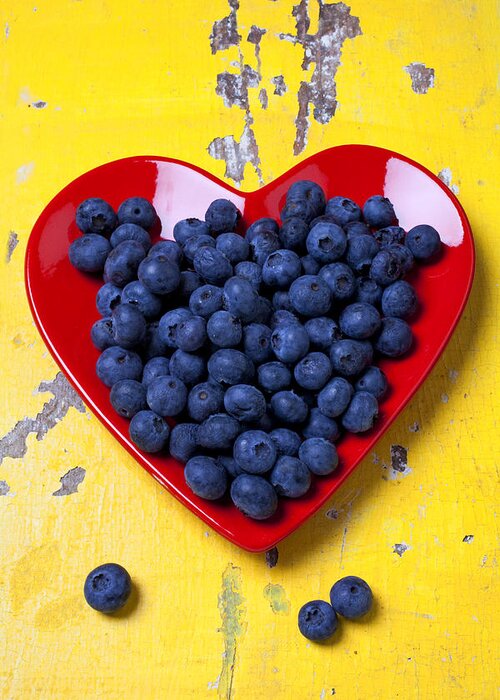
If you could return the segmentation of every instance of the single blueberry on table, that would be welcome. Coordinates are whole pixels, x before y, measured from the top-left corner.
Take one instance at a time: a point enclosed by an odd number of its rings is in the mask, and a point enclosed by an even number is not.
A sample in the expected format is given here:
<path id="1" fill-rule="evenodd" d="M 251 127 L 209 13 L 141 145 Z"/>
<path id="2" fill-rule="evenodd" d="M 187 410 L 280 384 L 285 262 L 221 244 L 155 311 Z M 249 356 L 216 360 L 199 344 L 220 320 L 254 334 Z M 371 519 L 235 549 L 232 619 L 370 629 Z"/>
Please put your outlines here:
<path id="1" fill-rule="evenodd" d="M 339 614 L 348 619 L 356 619 L 366 614 L 371 609 L 373 601 L 373 594 L 368 584 L 361 578 L 354 576 L 348 576 L 341 579 L 335 583 L 330 592 L 330 598 L 333 609 Z"/>
<path id="2" fill-rule="evenodd" d="M 275 330 L 278 326 L 289 323 L 301 325 L 297 316 L 293 313 L 285 309 L 277 309 L 271 316 L 269 322 L 269 326 L 271 330 Z"/>
<path id="3" fill-rule="evenodd" d="M 372 228 L 379 229 L 393 225 L 396 221 L 396 217 L 393 206 L 389 199 L 386 198 L 381 195 L 376 195 L 368 198 L 363 207 L 363 216 L 366 223 Z"/>
<path id="4" fill-rule="evenodd" d="M 290 198 L 288 196 L 285 205 L 280 213 L 280 217 L 283 224 L 287 219 L 294 218 L 301 218 L 307 223 L 311 222 L 320 212 L 317 211 L 312 203 L 303 197 L 294 197 Z"/>
<path id="5" fill-rule="evenodd" d="M 204 448 L 212 450 L 226 450 L 231 448 L 240 431 L 240 423 L 233 417 L 224 413 L 220 413 L 211 415 L 203 421 L 199 427 L 197 435 L 198 445 Z"/>
<path id="6" fill-rule="evenodd" d="M 356 433 L 365 432 L 371 429 L 378 415 L 378 404 L 377 400 L 372 394 L 365 391 L 356 391 L 353 396 L 349 405 L 342 418 L 342 424 L 344 428 L 350 432 Z"/>
<path id="7" fill-rule="evenodd" d="M 342 227 L 352 222 L 358 222 L 361 218 L 361 210 L 358 204 L 348 198 L 340 196 L 336 196 L 328 200 L 326 204 L 325 213 L 335 221 L 335 223 Z"/>
<path id="8" fill-rule="evenodd" d="M 372 347 L 369 342 L 349 339 L 342 339 L 333 344 L 330 351 L 330 358 L 334 371 L 343 377 L 350 377 L 358 374 L 371 364 L 373 353 Z"/>
<path id="9" fill-rule="evenodd" d="M 381 325 L 381 321 L 379 312 L 373 305 L 360 302 L 356 302 L 345 307 L 341 313 L 339 319 L 339 323 L 340 329 L 345 336 L 360 340 L 366 339 L 375 334 Z"/>
<path id="10" fill-rule="evenodd" d="M 289 188 L 287 192 L 287 200 L 304 199 L 309 202 L 315 213 L 321 214 L 325 208 L 326 200 L 324 192 L 320 185 L 314 181 L 306 180 L 300 180 L 293 183 Z"/>
<path id="11" fill-rule="evenodd" d="M 316 260 L 309 254 L 301 257 L 301 263 L 304 276 L 305 275 L 316 275 L 320 272 L 321 268 L 321 263 Z"/>
<path id="12" fill-rule="evenodd" d="M 301 262 L 299 257 L 295 252 L 285 249 L 280 249 L 270 254 L 266 259 L 262 268 L 262 278 L 265 284 L 270 287 L 281 288 L 288 288 L 293 281 L 301 275 Z"/>
<path id="13" fill-rule="evenodd" d="M 329 311 L 331 304 L 331 292 L 325 281 L 318 276 L 310 275 L 304 275 L 295 280 L 290 287 L 289 293 L 291 304 L 298 313 L 304 316 L 310 317 L 323 316 Z"/>
<path id="14" fill-rule="evenodd" d="M 346 260 L 348 264 L 353 270 L 359 274 L 363 274 L 369 271 L 373 259 L 379 251 L 380 247 L 376 240 L 370 235 L 361 234 L 350 238 L 347 244 Z"/>
<path id="15" fill-rule="evenodd" d="M 406 244 L 416 259 L 422 261 L 427 260 L 437 255 L 441 248 L 441 242 L 438 231 L 429 225 L 423 224 L 414 227 L 408 231 L 406 239 Z"/>
<path id="16" fill-rule="evenodd" d="M 96 365 L 96 372 L 98 377 L 106 386 L 111 387 L 117 382 L 123 379 L 129 379 L 140 380 L 142 373 L 142 363 L 138 354 L 132 351 L 117 346 L 113 346 L 104 350 L 98 359 Z"/>
<path id="17" fill-rule="evenodd" d="M 111 283 L 105 283 L 98 291 L 96 297 L 96 307 L 101 316 L 105 317 L 109 317 L 112 311 L 121 301 L 122 289 Z"/>
<path id="18" fill-rule="evenodd" d="M 70 244 L 68 255 L 72 266 L 82 272 L 89 273 L 97 273 L 103 271 L 109 254 L 111 250 L 111 246 L 108 240 L 101 235 L 89 233 L 76 239 Z"/>
<path id="19" fill-rule="evenodd" d="M 273 351 L 271 345 L 271 330 L 267 325 L 256 323 L 252 323 L 244 327 L 243 332 L 243 345 L 244 351 L 249 359 L 258 364 L 263 363 L 273 358 Z"/>
<path id="20" fill-rule="evenodd" d="M 105 317 L 97 320 L 91 327 L 90 335 L 92 342 L 96 348 L 102 351 L 110 347 L 118 344 L 115 339 L 113 332 L 113 323 L 111 317 Z"/>
<path id="21" fill-rule="evenodd" d="M 211 415 L 219 412 L 223 409 L 224 395 L 224 391 L 220 385 L 213 382 L 203 382 L 193 387 L 189 393 L 187 403 L 187 412 L 191 419 L 201 423 Z"/>
<path id="22" fill-rule="evenodd" d="M 263 394 L 255 386 L 243 384 L 238 384 L 227 389 L 224 398 L 224 406 L 228 414 L 233 417 L 242 422 L 254 422 L 260 420 L 266 412 L 266 401 Z"/>
<path id="23" fill-rule="evenodd" d="M 170 429 L 166 421 L 161 417 L 152 411 L 144 410 L 135 414 L 131 420 L 129 427 L 129 434 L 132 441 L 138 448 L 148 453 L 156 453 L 162 450 L 167 444 L 170 433 Z"/>
<path id="24" fill-rule="evenodd" d="M 347 242 L 346 236 L 342 228 L 336 224 L 327 222 L 319 222 L 310 231 L 306 240 L 306 247 L 309 254 L 316 260 L 322 264 L 330 263 L 339 259 L 345 253 Z"/>
<path id="25" fill-rule="evenodd" d="M 126 240 L 134 240 L 142 245 L 147 253 L 151 247 L 151 241 L 149 233 L 141 227 L 131 223 L 119 225 L 112 233 L 110 239 L 111 246 L 114 248 L 119 244 Z"/>
<path id="26" fill-rule="evenodd" d="M 136 308 L 143 316 L 147 320 L 151 320 L 157 318 L 161 313 L 163 306 L 161 298 L 153 293 L 141 282 L 137 280 L 128 283 L 124 288 L 121 297 L 122 304 L 127 304 Z"/>
<path id="27" fill-rule="evenodd" d="M 122 202 L 119 207 L 117 213 L 119 224 L 132 223 L 137 225 L 147 230 L 151 229 L 157 218 L 156 212 L 153 206 L 147 199 L 139 197 L 132 197 Z"/>
<path id="28" fill-rule="evenodd" d="M 242 278 L 248 281 L 258 293 L 262 279 L 262 267 L 254 262 L 245 260 L 236 264 L 234 270 L 235 276 Z"/>
<path id="29" fill-rule="evenodd" d="M 299 452 L 299 458 L 309 469 L 313 474 L 320 475 L 326 475 L 332 473 L 338 467 L 338 458 L 337 451 L 334 445 L 326 439 L 318 437 L 314 437 L 305 440 L 300 447 Z"/>
<path id="30" fill-rule="evenodd" d="M 266 391 L 273 393 L 281 390 L 286 389 L 290 386 L 292 378 L 292 374 L 287 366 L 281 362 L 274 361 L 260 365 L 257 369 L 257 381 L 260 387 Z"/>
<path id="31" fill-rule="evenodd" d="M 189 263 L 193 263 L 196 254 L 199 249 L 203 247 L 210 247 L 215 248 L 216 242 L 209 234 L 193 235 L 186 241 L 183 247 L 183 254 L 185 258 Z"/>
<path id="32" fill-rule="evenodd" d="M 200 316 L 193 315 L 181 320 L 176 328 L 175 339 L 177 348 L 186 352 L 194 352 L 202 347 L 205 343 L 207 339 L 206 326 L 206 322 L 204 318 Z"/>
<path id="33" fill-rule="evenodd" d="M 228 311 L 221 310 L 216 312 L 208 319 L 207 326 L 207 334 L 210 341 L 219 347 L 223 348 L 236 346 L 241 342 L 243 334 L 241 322 L 238 318 L 229 313 Z"/>
<path id="34" fill-rule="evenodd" d="M 230 492 L 231 498 L 235 506 L 246 516 L 256 520 L 264 520 L 269 518 L 276 512 L 278 504 L 278 497 L 272 485 L 265 479 L 259 476 L 248 474 L 243 474 L 236 476 L 231 485 Z"/>
<path id="35" fill-rule="evenodd" d="M 381 354 L 393 358 L 403 355 L 409 350 L 413 342 L 413 334 L 408 324 L 403 319 L 387 317 L 383 319 L 381 329 L 375 340 L 374 345 L 375 349 Z"/>
<path id="36" fill-rule="evenodd" d="M 270 431 L 270 437 L 276 445 L 278 455 L 297 456 L 302 440 L 300 436 L 294 431 L 284 428 L 278 428 Z"/>
<path id="37" fill-rule="evenodd" d="M 259 219 L 258 219 L 251 224 L 246 231 L 245 236 L 248 243 L 251 243 L 252 239 L 259 233 L 265 231 L 277 234 L 279 230 L 278 224 L 276 220 L 268 217 L 264 217 Z"/>
<path id="38" fill-rule="evenodd" d="M 323 414 L 319 408 L 315 407 L 316 408 L 311 408 L 308 420 L 301 431 L 305 439 L 314 438 L 322 438 L 334 442 L 339 438 L 340 434 L 339 428 L 337 422 L 333 419 Z"/>
<path id="39" fill-rule="evenodd" d="M 404 244 L 406 233 L 403 228 L 396 226 L 388 226 L 378 230 L 373 233 L 374 238 L 379 242 L 381 248 L 387 247 L 394 244 Z"/>
<path id="40" fill-rule="evenodd" d="M 387 249 L 396 255 L 399 260 L 401 267 L 403 275 L 407 273 L 414 265 L 415 259 L 412 253 L 409 248 L 405 245 L 401 244 L 393 244 L 387 247 Z"/>
<path id="41" fill-rule="evenodd" d="M 299 361 L 294 368 L 294 376 L 298 385 L 304 389 L 312 391 L 318 391 L 322 389 L 330 378 L 332 371 L 330 360 L 324 353 L 318 352 L 311 352 Z"/>
<path id="42" fill-rule="evenodd" d="M 284 496 L 290 498 L 297 498 L 303 496 L 309 490 L 311 483 L 311 473 L 305 464 L 299 459 L 293 456 L 283 455 L 278 458 L 270 474 L 270 482 L 274 487 L 278 495 Z"/>
<path id="43" fill-rule="evenodd" d="M 143 384 L 135 380 L 125 379 L 115 383 L 111 389 L 110 396 L 110 401 L 115 411 L 124 417 L 130 419 L 139 411 L 147 409 L 146 396 L 146 390 Z"/>
<path id="44" fill-rule="evenodd" d="M 209 246 L 201 246 L 197 251 L 193 260 L 193 265 L 196 272 L 208 283 L 218 286 L 222 286 L 226 280 L 232 276 L 233 270 L 231 263 L 225 255 L 217 249 Z"/>
<path id="45" fill-rule="evenodd" d="M 417 309 L 418 305 L 417 297 L 414 289 L 409 283 L 403 280 L 399 280 L 385 288 L 382 296 L 381 305 L 382 311 L 385 316 L 406 319 L 414 315 Z"/>
<path id="46" fill-rule="evenodd" d="M 136 279 L 138 267 L 141 262 L 145 257 L 145 251 L 142 245 L 136 241 L 132 241 L 128 240 L 121 243 L 111 250 L 106 260 L 104 267 L 104 281 L 107 283 L 112 283 L 116 286 L 123 287 L 128 283 Z"/>
<path id="47" fill-rule="evenodd" d="M 147 387 L 147 402 L 151 410 L 163 417 L 169 417 L 178 415 L 184 408 L 186 404 L 188 392 L 186 386 L 178 378 L 171 375 L 167 375 L 154 378 Z"/>
<path id="48" fill-rule="evenodd" d="M 234 276 L 226 281 L 224 285 L 223 298 L 224 308 L 232 314 L 246 323 L 251 322 L 255 317 L 257 306 L 258 293 L 252 284 L 246 279 Z"/>
<path id="49" fill-rule="evenodd" d="M 210 317 L 214 313 L 222 308 L 223 304 L 223 293 L 220 287 L 208 284 L 204 284 L 192 292 L 189 302 L 189 310 L 195 315 L 201 316 L 206 319 Z"/>
<path id="50" fill-rule="evenodd" d="M 175 240 L 179 245 L 183 246 L 191 236 L 209 235 L 210 231 L 209 227 L 207 223 L 196 218 L 187 218 L 176 223 L 173 229 L 173 235 Z"/>
<path id="51" fill-rule="evenodd" d="M 167 357 L 159 356 L 151 358 L 144 366 L 142 380 L 143 385 L 147 388 L 153 379 L 155 379 L 160 376 L 166 376 L 170 374 L 170 362 Z"/>
<path id="52" fill-rule="evenodd" d="M 389 247 L 380 251 L 373 259 L 370 268 L 369 275 L 376 283 L 383 287 L 387 286 L 400 278 L 403 274 L 403 266 L 400 257 Z"/>
<path id="53" fill-rule="evenodd" d="M 112 313 L 113 335 L 117 345 L 130 349 L 138 345 L 144 338 L 146 331 L 146 322 L 144 316 L 136 307 L 126 303 L 122 303 L 115 307 Z"/>
<path id="54" fill-rule="evenodd" d="M 217 234 L 221 233 L 234 231 L 240 215 L 239 211 L 233 203 L 226 199 L 217 199 L 210 204 L 205 215 L 205 221 L 209 226 L 211 231 Z"/>
<path id="55" fill-rule="evenodd" d="M 216 240 L 216 249 L 225 255 L 225 256 L 233 266 L 243 261 L 247 261 L 250 251 L 249 243 L 245 238 L 233 232 L 219 234 Z"/>
<path id="56" fill-rule="evenodd" d="M 312 641 L 322 641 L 327 639 L 333 635 L 337 628 L 338 624 L 338 620 L 336 614 L 331 605 L 324 601 L 320 600 L 315 600 L 307 603 L 301 607 L 298 616 L 298 624 L 301 634 L 306 638 Z"/>
<path id="57" fill-rule="evenodd" d="M 107 613 L 113 613 L 122 608 L 126 603 L 131 593 L 132 585 L 130 576 L 126 570 L 121 566 L 115 563 L 106 563 L 96 568 L 87 575 L 84 585 L 84 593 L 85 599 L 89 606 L 100 612 Z"/>
<path id="58" fill-rule="evenodd" d="M 326 265 L 320 270 L 319 275 L 326 283 L 329 287 L 334 299 L 342 301 L 350 299 L 356 291 L 356 279 L 352 270 L 349 266 L 343 263 L 338 262 Z"/>
<path id="59" fill-rule="evenodd" d="M 285 220 L 279 232 L 279 237 L 283 248 L 300 252 L 305 251 L 305 245 L 308 233 L 309 233 L 309 226 L 303 219 L 296 217 L 292 217 Z"/>
<path id="60" fill-rule="evenodd" d="M 191 353 L 178 349 L 171 355 L 169 366 L 171 374 L 179 379 L 186 385 L 193 385 L 202 381 L 206 374 L 206 363 L 204 358 L 196 354 Z"/>
<path id="61" fill-rule="evenodd" d="M 172 240 L 160 240 L 154 244 L 149 251 L 148 257 L 154 257 L 161 255 L 167 258 L 172 263 L 180 266 L 183 260 L 183 254 L 181 246 L 176 242 Z"/>
<path id="62" fill-rule="evenodd" d="M 214 458 L 205 456 L 194 456 L 186 464 L 184 471 L 185 480 L 190 489 L 198 496 L 207 500 L 217 500 L 223 496 L 227 488 L 227 473 L 223 466 L 217 462 Z"/>
<path id="63" fill-rule="evenodd" d="M 379 305 L 381 301 L 383 290 L 375 281 L 367 277 L 360 277 L 357 281 L 357 288 L 355 300 L 359 302 L 371 304 L 375 306 Z"/>
<path id="64" fill-rule="evenodd" d="M 297 323 L 284 323 L 279 325 L 272 331 L 271 338 L 271 347 L 278 360 L 286 363 L 293 364 L 307 354 L 309 347 L 309 337 L 304 327 Z"/>
<path id="65" fill-rule="evenodd" d="M 228 386 L 244 383 L 248 383 L 254 378 L 255 370 L 253 363 L 245 354 L 238 350 L 230 349 L 221 349 L 212 354 L 208 362 L 208 371 L 211 378 L 215 381 L 223 385 Z"/>
<path id="66" fill-rule="evenodd" d="M 334 377 L 322 390 L 318 395 L 317 400 L 319 410 L 326 416 L 330 418 L 335 418 L 341 415 L 346 409 L 350 402 L 354 392 L 352 385 L 344 377 Z"/>
<path id="67" fill-rule="evenodd" d="M 318 317 L 308 320 L 305 324 L 305 328 L 310 340 L 311 345 L 325 351 L 329 351 L 332 344 L 341 338 L 341 333 L 336 322 L 327 317 Z"/>
<path id="68" fill-rule="evenodd" d="M 160 319 L 158 327 L 158 333 L 161 340 L 164 344 L 170 348 L 177 348 L 177 331 L 180 323 L 192 317 L 191 310 L 181 307 L 167 312 Z"/>
<path id="69" fill-rule="evenodd" d="M 268 434 L 260 430 L 249 430 L 240 434 L 235 440 L 233 450 L 233 456 L 239 467 L 248 473 L 255 474 L 261 474 L 267 472 L 273 467 L 277 457 L 277 449 L 275 444 Z"/>
<path id="70" fill-rule="evenodd" d="M 194 270 L 185 270 L 181 271 L 179 287 L 177 291 L 183 303 L 188 303 L 192 293 L 197 289 L 203 285 L 202 279 Z"/>
<path id="71" fill-rule="evenodd" d="M 168 294 L 176 290 L 180 282 L 180 270 L 177 264 L 170 262 L 163 254 L 152 257 L 146 257 L 140 264 L 138 268 L 138 278 L 144 285 L 150 291 L 155 294 L 162 295 Z"/>
<path id="72" fill-rule="evenodd" d="M 357 381 L 355 385 L 356 391 L 362 391 L 370 393 L 378 400 L 382 399 L 387 392 L 388 388 L 387 378 L 381 369 L 375 366 L 372 366 L 367 369 Z"/>
<path id="73" fill-rule="evenodd" d="M 172 428 L 169 443 L 169 452 L 171 456 L 181 462 L 186 463 L 189 459 L 195 455 L 198 448 L 197 438 L 198 430 L 198 425 L 194 423 L 178 423 Z"/>
<path id="74" fill-rule="evenodd" d="M 271 401 L 271 406 L 274 416 L 280 421 L 284 423 L 293 424 L 303 423 L 307 418 L 309 410 L 308 406 L 302 397 L 298 396 L 294 391 L 279 391 L 272 396 Z"/>
<path id="75" fill-rule="evenodd" d="M 261 231 L 254 236 L 250 242 L 251 256 L 254 262 L 262 266 L 269 255 L 274 252 L 280 249 L 281 247 L 280 241 L 277 233 L 273 233 L 269 231 Z"/>
<path id="76" fill-rule="evenodd" d="M 105 201 L 99 198 L 88 198 L 79 205 L 76 212 L 76 224 L 81 231 L 86 234 L 93 233 L 103 235 L 107 235 L 113 231 L 117 224 L 117 217 L 112 207 Z"/>

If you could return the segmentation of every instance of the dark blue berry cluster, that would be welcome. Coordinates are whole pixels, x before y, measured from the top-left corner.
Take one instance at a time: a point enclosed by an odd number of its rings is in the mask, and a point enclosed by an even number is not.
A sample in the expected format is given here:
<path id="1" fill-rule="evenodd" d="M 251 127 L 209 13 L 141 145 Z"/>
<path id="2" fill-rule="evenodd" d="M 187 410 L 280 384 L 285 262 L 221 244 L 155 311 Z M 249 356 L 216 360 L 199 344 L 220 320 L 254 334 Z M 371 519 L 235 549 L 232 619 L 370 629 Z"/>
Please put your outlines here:
<path id="1" fill-rule="evenodd" d="M 153 453 L 168 450 L 173 457 L 185 463 L 185 482 L 201 499 L 220 499 L 229 491 L 233 503 L 248 517 L 265 520 L 275 513 L 279 497 L 296 498 L 306 494 L 315 475 L 327 475 L 335 470 L 339 461 L 334 443 L 343 431 L 357 433 L 371 430 L 378 413 L 378 404 L 388 389 L 385 375 L 375 364 L 377 355 L 395 358 L 404 355 L 412 346 L 412 334 L 408 321 L 418 308 L 414 287 L 402 279 L 416 261 L 432 259 L 440 250 L 439 234 L 429 225 L 416 226 L 407 233 L 397 223 L 392 203 L 379 195 L 369 198 L 362 208 L 348 198 L 336 196 L 327 201 L 323 191 L 315 182 L 299 181 L 290 186 L 281 214 L 281 224 L 268 217 L 253 222 L 242 237 L 235 232 L 241 214 L 229 200 L 214 200 L 202 220 L 191 218 L 176 223 L 172 240 L 151 241 L 150 231 L 157 217 L 150 201 L 136 197 L 124 201 L 115 212 L 109 204 L 98 198 L 86 199 L 78 208 L 75 221 L 83 234 L 69 246 L 70 263 L 83 272 L 103 275 L 104 281 L 95 303 L 101 316 L 90 329 L 93 343 L 102 352 L 97 362 L 97 376 L 111 389 L 110 400 L 117 413 L 130 420 L 129 435 L 140 450 Z"/>

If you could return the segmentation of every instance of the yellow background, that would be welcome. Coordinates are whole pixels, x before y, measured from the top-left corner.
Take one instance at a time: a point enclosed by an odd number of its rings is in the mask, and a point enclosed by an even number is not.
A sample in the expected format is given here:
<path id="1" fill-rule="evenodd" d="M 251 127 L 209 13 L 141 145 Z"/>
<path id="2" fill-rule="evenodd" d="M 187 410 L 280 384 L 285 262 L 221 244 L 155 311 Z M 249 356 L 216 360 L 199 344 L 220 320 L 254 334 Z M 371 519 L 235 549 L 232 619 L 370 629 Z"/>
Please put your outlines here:
<path id="1" fill-rule="evenodd" d="M 248 92 L 264 182 L 292 166 L 299 81 L 309 80 L 314 66 L 302 71 L 303 48 L 278 36 L 295 33 L 291 0 L 241 0 L 237 16 L 240 45 L 212 54 L 209 40 L 212 24 L 230 13 L 226 0 L 187 3 L 177 0 L 1 0 L 0 5 L 1 94 L 0 115 L 1 348 L 0 475 L 0 698 L 146 698 L 323 699 L 333 695 L 348 700 L 498 698 L 498 564 L 496 506 L 498 489 L 499 279 L 498 193 L 495 188 L 499 104 L 496 91 L 498 20 L 494 0 L 351 0 L 351 14 L 359 19 L 361 35 L 344 41 L 336 81 L 339 109 L 327 125 L 311 120 L 308 143 L 299 159 L 336 143 L 373 143 L 405 153 L 436 173 L 448 169 L 474 230 L 479 261 L 471 299 L 451 342 L 426 383 L 374 451 L 325 508 L 279 546 L 279 564 L 270 569 L 263 556 L 245 553 L 213 533 L 158 486 L 80 405 L 65 386 L 33 325 L 23 287 L 23 256 L 32 224 L 49 199 L 72 178 L 104 161 L 135 154 L 159 154 L 189 160 L 223 178 L 225 163 L 210 156 L 207 147 L 214 138 L 242 134 L 245 112 L 237 106 L 227 107 L 215 91 L 218 73 L 237 72 L 239 58 L 256 69 L 255 46 L 246 40 L 252 23 L 267 30 L 260 43 L 262 81 Z M 378 604 L 368 620 L 343 625 L 335 643 L 320 646 L 307 643 L 298 633 L 295 616 L 305 600 L 327 596 L 331 583 L 347 573 L 361 575 L 372 585 Z M 108 619 L 85 606 L 81 588 L 88 570 L 109 559 L 127 566 L 139 590 L 130 614 Z M 418 61 L 435 70 L 435 84 L 424 94 L 415 94 L 405 66 Z M 87 471 L 76 492 L 55 497 L 62 476 L 77 465 Z M 399 474 L 390 468 L 390 447 L 396 443 L 408 449 L 408 469 Z M 254 169 L 248 164 L 241 187 L 251 190 L 259 185 Z M 283 74 L 288 90 L 283 96 L 273 95 L 272 77 Z M 318 1 L 309 0 L 312 34 L 317 30 Z M 264 86 L 270 102 L 264 111 L 257 96 Z M 7 245 L 19 241 L 8 262 Z"/>

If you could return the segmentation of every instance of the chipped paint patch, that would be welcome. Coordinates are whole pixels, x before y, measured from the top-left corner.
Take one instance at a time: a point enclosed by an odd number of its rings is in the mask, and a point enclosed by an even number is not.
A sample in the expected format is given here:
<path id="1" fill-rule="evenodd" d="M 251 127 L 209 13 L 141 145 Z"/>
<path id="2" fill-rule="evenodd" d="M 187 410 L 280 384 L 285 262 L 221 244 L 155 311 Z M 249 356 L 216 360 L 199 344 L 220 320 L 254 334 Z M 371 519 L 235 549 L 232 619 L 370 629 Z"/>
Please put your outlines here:
<path id="1" fill-rule="evenodd" d="M 441 394 L 441 399 L 442 403 L 448 404 L 447 403 L 449 402 L 449 398 L 448 394 L 444 393 Z"/>
<path id="2" fill-rule="evenodd" d="M 274 86 L 274 94 L 278 96 L 283 96 L 287 91 L 287 87 L 283 75 L 277 75 L 271 79 L 271 82 Z"/>
<path id="3" fill-rule="evenodd" d="M 237 640 L 244 632 L 246 626 L 244 620 L 246 609 L 244 605 L 244 599 L 241 594 L 241 572 L 240 568 L 229 563 L 222 575 L 222 588 L 218 598 L 218 603 L 222 624 L 219 630 L 223 634 L 224 644 L 223 662 L 218 687 L 218 697 L 227 700 L 231 700 L 233 693 L 233 681 L 237 652 Z"/>
<path id="4" fill-rule="evenodd" d="M 225 71 L 217 76 L 216 94 L 223 98 L 224 104 L 228 108 L 236 106 L 244 110 L 249 110 L 249 104 L 248 89 L 257 87 L 260 81 L 260 77 L 258 73 L 245 63 L 242 67 L 239 75 Z"/>
<path id="5" fill-rule="evenodd" d="M 78 492 L 78 487 L 83 481 L 87 471 L 83 468 L 78 466 L 71 469 L 60 478 L 61 487 L 52 494 L 54 496 L 66 496 Z"/>
<path id="6" fill-rule="evenodd" d="M 400 445 L 391 445 L 390 451 L 391 457 L 391 466 L 393 470 L 403 473 L 408 469 L 407 455 L 408 449 Z"/>
<path id="7" fill-rule="evenodd" d="M 31 163 L 24 164 L 19 167 L 16 172 L 16 183 L 21 184 L 25 182 L 31 175 L 33 171 L 35 166 L 34 162 L 29 162 Z"/>
<path id="8" fill-rule="evenodd" d="M 37 101 L 31 103 L 31 107 L 32 106 L 36 109 L 44 109 L 47 105 L 48 103 L 45 101 L 41 100 L 37 100 Z"/>
<path id="9" fill-rule="evenodd" d="M 237 30 L 237 11 L 239 7 L 239 0 L 228 0 L 230 8 L 230 13 L 220 20 L 216 20 L 213 25 L 212 32 L 210 35 L 210 43 L 213 55 L 217 52 L 226 50 L 232 46 L 237 46 L 241 38 Z"/>
<path id="10" fill-rule="evenodd" d="M 6 496 L 10 491 L 10 487 L 5 480 L 0 480 L 0 496 Z"/>
<path id="11" fill-rule="evenodd" d="M 332 508 L 328 510 L 327 510 L 325 514 L 325 516 L 329 519 L 337 520 L 339 516 L 339 512 L 336 508 Z"/>
<path id="12" fill-rule="evenodd" d="M 8 39 L 10 34 L 10 26 L 8 22 L 5 22 L 4 29 L 5 40 L 6 39 Z"/>
<path id="13" fill-rule="evenodd" d="M 448 376 L 451 382 L 454 383 L 455 383 L 458 378 L 459 374 L 459 372 L 455 369 L 450 369 L 448 373 Z"/>
<path id="14" fill-rule="evenodd" d="M 279 552 L 277 547 L 273 547 L 273 548 L 265 552 L 265 557 L 266 563 L 269 568 L 273 568 L 277 565 L 279 556 Z"/>
<path id="15" fill-rule="evenodd" d="M 285 589 L 279 584 L 272 584 L 270 583 L 265 586 L 263 593 L 265 598 L 269 601 L 273 613 L 288 615 L 290 611 L 290 601 L 287 599 Z"/>
<path id="16" fill-rule="evenodd" d="M 424 63 L 412 62 L 402 69 L 409 74 L 411 79 L 411 89 L 417 94 L 427 94 L 428 90 L 435 86 L 435 73 L 434 68 L 426 67 Z"/>
<path id="17" fill-rule="evenodd" d="M 420 426 L 418 422 L 416 421 L 408 427 L 409 431 L 414 433 L 419 432 L 420 428 Z"/>
<path id="18" fill-rule="evenodd" d="M 21 420 L 4 436 L 0 440 L 0 465 L 5 458 L 19 459 L 25 456 L 28 449 L 27 442 L 28 435 L 35 434 L 37 440 L 41 441 L 52 428 L 66 416 L 69 408 L 74 407 L 81 413 L 85 413 L 86 410 L 82 400 L 71 386 L 66 377 L 59 371 L 53 381 L 42 381 L 34 393 L 44 393 L 49 392 L 53 394 L 53 398 L 46 402 L 41 410 L 34 418 L 26 417 Z"/>
<path id="19" fill-rule="evenodd" d="M 216 679 L 216 680 L 212 682 L 210 680 L 207 684 L 207 688 L 210 690 L 211 689 L 218 689 L 220 680 L 220 674 Z"/>
<path id="20" fill-rule="evenodd" d="M 404 553 L 410 549 L 411 549 L 410 545 L 404 542 L 400 543 L 398 543 L 393 545 L 393 553 L 395 553 L 400 557 L 402 557 Z"/>
<path id="21" fill-rule="evenodd" d="M 462 542 L 467 543 L 469 543 L 473 541 L 474 539 L 474 535 L 467 535 L 463 538 Z"/>
<path id="22" fill-rule="evenodd" d="M 268 105 L 268 97 L 267 92 L 265 88 L 262 88 L 259 93 L 259 101 L 263 109 L 267 109 Z"/>
<path id="23" fill-rule="evenodd" d="M 208 151 L 211 156 L 216 159 L 222 160 L 226 163 L 225 177 L 233 180 L 239 185 L 244 177 L 244 171 L 247 163 L 253 166 L 259 178 L 259 181 L 263 184 L 258 147 L 253 130 L 246 123 L 239 142 L 232 135 L 223 137 L 217 137 L 208 145 Z"/>
<path id="24" fill-rule="evenodd" d="M 19 242 L 18 236 L 16 232 L 11 230 L 8 237 L 7 243 L 6 262 L 9 263 L 11 259 L 13 253 Z"/>
<path id="25" fill-rule="evenodd" d="M 444 168 L 438 172 L 437 176 L 444 184 L 448 186 L 451 191 L 456 195 L 460 194 L 459 193 L 459 186 L 455 184 L 452 184 L 452 174 L 451 169 L 447 167 L 448 168 Z"/>

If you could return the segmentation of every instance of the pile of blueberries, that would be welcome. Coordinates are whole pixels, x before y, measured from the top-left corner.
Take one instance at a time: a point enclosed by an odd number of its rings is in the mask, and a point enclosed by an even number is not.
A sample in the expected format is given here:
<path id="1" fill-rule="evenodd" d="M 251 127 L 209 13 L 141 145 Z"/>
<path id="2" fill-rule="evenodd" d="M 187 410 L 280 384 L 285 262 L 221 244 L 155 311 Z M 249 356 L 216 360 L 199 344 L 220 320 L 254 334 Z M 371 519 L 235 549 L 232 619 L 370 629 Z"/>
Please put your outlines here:
<path id="1" fill-rule="evenodd" d="M 329 475 L 339 463 L 334 444 L 342 430 L 356 434 L 371 429 L 388 386 L 384 373 L 373 363 L 376 355 L 394 358 L 404 355 L 412 346 L 412 333 L 407 321 L 417 311 L 417 298 L 412 285 L 402 279 L 416 261 L 426 261 L 438 255 L 441 243 L 436 229 L 422 224 L 406 232 L 398 225 L 391 201 L 379 195 L 368 198 L 362 209 L 351 199 L 337 196 L 327 200 L 321 187 L 312 181 L 296 181 L 288 191 L 280 222 L 268 217 L 253 222 L 242 236 L 235 232 L 241 215 L 230 201 L 219 198 L 208 207 L 204 221 L 192 218 L 176 223 L 172 240 L 161 240 L 152 245 L 150 231 L 158 218 L 150 201 L 136 197 L 125 200 L 116 211 L 99 197 L 85 200 L 77 209 L 76 222 L 83 235 L 70 243 L 69 260 L 78 270 L 105 277 L 95 302 L 101 317 L 91 328 L 91 339 L 101 353 L 97 363 L 97 376 L 111 389 L 110 400 L 117 413 L 130 420 L 130 438 L 143 452 L 167 451 L 184 464 L 186 484 L 202 499 L 221 499 L 229 488 L 232 501 L 247 517 L 262 520 L 275 514 L 279 496 L 298 498 L 310 489 L 312 475 Z M 174 418 L 174 428 L 166 420 Z"/>

